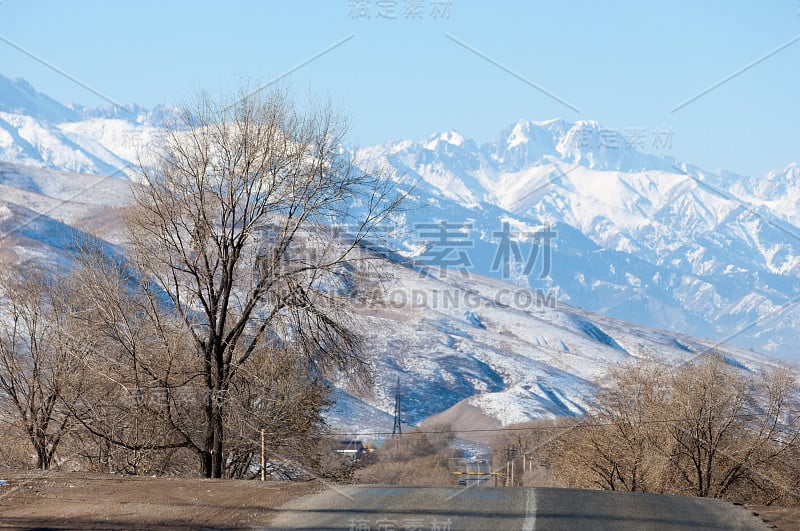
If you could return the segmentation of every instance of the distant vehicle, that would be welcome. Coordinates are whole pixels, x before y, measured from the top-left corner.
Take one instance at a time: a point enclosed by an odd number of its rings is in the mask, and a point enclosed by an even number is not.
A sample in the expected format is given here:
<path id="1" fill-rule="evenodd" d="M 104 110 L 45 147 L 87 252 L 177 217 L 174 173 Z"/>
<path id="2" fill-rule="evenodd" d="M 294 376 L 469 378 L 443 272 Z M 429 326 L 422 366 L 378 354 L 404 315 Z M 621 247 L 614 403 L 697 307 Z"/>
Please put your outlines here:
<path id="1" fill-rule="evenodd" d="M 335 452 L 351 457 L 354 463 L 359 461 L 365 451 L 365 449 L 361 441 L 357 440 L 341 440 L 339 447 Z"/>

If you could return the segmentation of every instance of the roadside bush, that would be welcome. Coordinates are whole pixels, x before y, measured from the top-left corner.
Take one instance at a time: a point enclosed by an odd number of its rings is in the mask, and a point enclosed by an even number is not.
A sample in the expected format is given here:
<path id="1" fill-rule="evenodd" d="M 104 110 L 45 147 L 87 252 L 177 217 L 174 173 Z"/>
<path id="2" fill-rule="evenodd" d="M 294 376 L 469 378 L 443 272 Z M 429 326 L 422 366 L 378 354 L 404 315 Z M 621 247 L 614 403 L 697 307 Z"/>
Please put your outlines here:
<path id="1" fill-rule="evenodd" d="M 743 503 L 797 505 L 800 481 L 800 407 L 797 382 L 794 372 L 784 366 L 759 374 L 732 364 L 722 355 L 711 353 L 677 368 L 645 361 L 610 371 L 609 386 L 598 396 L 598 407 L 595 412 L 579 419 L 565 420 L 561 427 L 550 432 L 542 429 L 501 433 L 495 444 L 495 467 L 507 458 L 503 450 L 514 446 L 520 453 L 532 446 L 551 466 L 550 477 L 539 471 L 537 478 L 516 474 L 514 482 L 542 481 L 573 488 L 592 488 L 720 498 Z M 519 453 L 513 458 L 518 468 L 522 459 Z"/>
<path id="2" fill-rule="evenodd" d="M 437 425 L 395 436 L 385 441 L 376 452 L 376 462 L 356 471 L 353 480 L 359 483 L 375 483 L 399 485 L 452 485 L 455 480 L 448 466 L 451 457 L 457 457 L 461 454 L 451 447 L 453 436 L 449 426 Z"/>

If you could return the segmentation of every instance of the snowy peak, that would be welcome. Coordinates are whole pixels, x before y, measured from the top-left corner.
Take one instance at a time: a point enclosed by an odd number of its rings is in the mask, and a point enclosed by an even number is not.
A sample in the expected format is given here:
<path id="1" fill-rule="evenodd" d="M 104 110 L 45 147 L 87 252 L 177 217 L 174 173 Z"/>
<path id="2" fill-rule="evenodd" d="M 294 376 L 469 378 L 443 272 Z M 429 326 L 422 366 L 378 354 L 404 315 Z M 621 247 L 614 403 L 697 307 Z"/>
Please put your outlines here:
<path id="1" fill-rule="evenodd" d="M 569 128 L 569 124 L 560 119 L 537 122 L 521 120 L 511 125 L 502 131 L 493 144 L 485 148 L 490 157 L 505 169 L 512 171 L 531 165 L 540 164 L 548 158 L 557 157 L 556 146 L 561 138 Z"/>
<path id="2" fill-rule="evenodd" d="M 538 146 L 541 151 L 553 155 L 555 146 L 571 125 L 560 119 L 554 119 L 546 121 L 538 121 L 520 120 L 512 124 L 502 131 L 495 142 L 495 147 L 498 152 L 511 150 L 529 144 Z"/>
<path id="3" fill-rule="evenodd" d="M 513 128 L 511 133 L 508 137 L 506 146 L 508 150 L 522 144 L 528 143 L 529 139 L 522 123 L 517 123 Z"/>
<path id="4" fill-rule="evenodd" d="M 26 81 L 22 79 L 11 79 L 0 75 L 0 111 L 13 114 L 24 115 L 51 122 L 58 122 L 71 121 L 79 118 L 81 112 L 66 106 L 37 91 Z"/>
<path id="5" fill-rule="evenodd" d="M 651 156 L 640 152 L 638 148 L 643 146 L 633 143 L 623 133 L 605 127 L 597 121 L 583 120 L 572 123 L 559 119 L 537 122 L 521 120 L 511 125 L 501 133 L 489 150 L 493 159 L 506 171 L 517 171 L 525 167 L 544 164 L 556 160 L 572 163 L 576 163 L 592 168 L 628 171 L 638 170 L 649 165 Z"/>
<path id="6" fill-rule="evenodd" d="M 764 175 L 746 178 L 731 178 L 731 174 L 722 171 L 722 177 L 734 181 L 730 186 L 730 192 L 735 195 L 744 199 L 755 208 L 764 209 L 772 212 L 784 221 L 800 228 L 800 164 L 793 162 L 785 166 L 768 172 Z"/>
<path id="7" fill-rule="evenodd" d="M 0 160 L 24 165 L 83 173 L 130 174 L 129 168 L 136 166 L 137 154 L 159 138 L 159 126 L 166 120 L 172 120 L 178 111 L 175 107 L 160 106 L 150 110 L 134 105 L 121 106 L 111 105 L 92 109 L 77 105 L 63 105 L 36 90 L 24 80 L 13 80 L 0 75 Z"/>
<path id="8" fill-rule="evenodd" d="M 445 132 L 433 135 L 424 145 L 426 149 L 434 151 L 443 143 L 448 145 L 457 147 L 462 146 L 465 142 L 465 138 L 458 132 L 454 130 L 450 130 Z"/>
<path id="9" fill-rule="evenodd" d="M 564 136 L 559 141 L 556 149 L 563 159 L 579 162 L 585 159 L 593 166 L 599 154 L 607 152 L 611 149 L 625 148 L 624 143 L 620 144 L 619 135 L 616 131 L 606 130 L 596 121 L 576 121 Z"/>
<path id="10" fill-rule="evenodd" d="M 648 170 L 674 171 L 674 167 L 677 163 L 671 157 L 653 155 L 642 151 L 646 146 L 637 135 L 608 128 L 595 121 L 585 120 L 575 122 L 560 139 L 556 148 L 561 159 L 594 169 L 633 172 Z M 671 141 L 669 132 L 663 132 L 664 137 L 660 141 L 666 143 Z"/>
<path id="11" fill-rule="evenodd" d="M 754 196 L 763 200 L 777 199 L 779 198 L 790 199 L 795 201 L 800 200 L 800 164 L 793 162 L 782 168 L 771 171 L 759 179 L 749 179 L 750 188 Z"/>

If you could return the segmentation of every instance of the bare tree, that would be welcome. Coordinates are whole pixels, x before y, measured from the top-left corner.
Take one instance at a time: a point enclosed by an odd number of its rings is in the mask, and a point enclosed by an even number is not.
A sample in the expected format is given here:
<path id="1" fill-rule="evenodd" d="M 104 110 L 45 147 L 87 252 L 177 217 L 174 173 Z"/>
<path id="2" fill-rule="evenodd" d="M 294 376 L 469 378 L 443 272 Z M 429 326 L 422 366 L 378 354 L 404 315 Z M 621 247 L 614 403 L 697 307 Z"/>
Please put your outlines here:
<path id="1" fill-rule="evenodd" d="M 84 378 L 86 353 L 93 347 L 90 338 L 76 336 L 70 324 L 72 311 L 63 280 L 50 278 L 35 267 L 21 273 L 15 271 L 4 274 L 0 280 L 2 290 L 8 301 L 6 314 L 0 320 L 0 407 L 9 407 L 13 410 L 5 413 L 7 418 L 16 418 L 26 434 L 36 457 L 36 468 L 49 469 L 59 447 L 72 425 L 70 410 L 86 391 Z"/>
<path id="2" fill-rule="evenodd" d="M 163 310 L 153 286 L 141 281 L 121 257 L 115 255 L 93 240 L 76 244 L 74 251 L 76 265 L 70 274 L 73 284 L 84 288 L 72 296 L 81 311 L 76 317 L 77 325 L 94 338 L 96 348 L 86 356 L 90 372 L 85 376 L 91 383 L 91 390 L 72 410 L 72 415 L 84 428 L 81 440 L 84 455 L 99 468 L 130 473 L 165 472 L 164 455 L 171 455 L 170 464 L 180 462 L 173 457 L 181 449 L 197 449 L 192 442 L 201 431 L 194 405 L 204 400 L 204 388 L 200 383 L 202 372 L 199 360 L 190 354 L 192 343 L 188 333 L 176 318 Z"/>
<path id="3" fill-rule="evenodd" d="M 800 443 L 800 413 L 793 393 L 796 384 L 793 375 L 787 370 L 746 377 L 741 371 L 727 364 L 722 355 L 708 355 L 673 375 L 672 384 L 673 393 L 669 403 L 671 412 L 675 419 L 668 427 L 669 436 L 665 454 L 669 457 L 677 476 L 677 484 L 693 495 L 709 497 L 724 497 L 743 482 L 759 484 L 759 489 L 765 492 L 776 485 L 770 478 L 772 464 Z"/>
<path id="4" fill-rule="evenodd" d="M 576 474 L 571 474 L 569 468 L 581 468 L 581 477 L 585 479 L 586 475 L 581 465 L 574 465 L 574 461 L 580 461 L 582 457 L 591 453 L 586 447 L 578 451 L 576 446 L 580 441 L 575 432 L 585 419 L 573 417 L 540 418 L 534 421 L 512 425 L 496 434 L 492 441 L 492 465 L 503 485 L 550 486 L 563 487 L 597 487 L 593 484 L 590 485 L 575 481 Z M 560 468 L 556 474 L 555 467 Z"/>
<path id="5" fill-rule="evenodd" d="M 662 446 L 663 425 L 670 408 L 663 402 L 666 397 L 664 379 L 666 375 L 663 366 L 645 363 L 610 370 L 612 385 L 599 394 L 599 409 L 595 414 L 580 421 L 573 437 L 568 438 L 562 445 L 563 450 L 581 462 L 593 472 L 593 486 L 611 490 L 659 492 L 656 478 L 664 460 L 656 449 Z"/>
<path id="6" fill-rule="evenodd" d="M 221 477 L 225 466 L 226 400 L 231 388 L 260 349 L 300 351 L 306 358 L 306 371 L 342 370 L 365 375 L 366 363 L 347 311 L 348 293 L 358 269 L 352 265 L 359 257 L 359 245 L 398 205 L 403 194 L 393 191 L 394 183 L 359 170 L 341 145 L 344 132 L 341 120 L 329 109 L 313 107 L 299 112 L 283 92 L 274 91 L 263 97 L 260 93 L 242 95 L 232 106 L 204 99 L 195 107 L 184 111 L 181 121 L 168 128 L 162 152 L 141 168 L 142 185 L 135 192 L 136 207 L 130 217 L 132 264 L 152 287 L 147 294 L 158 299 L 159 309 L 173 313 L 191 339 L 206 394 L 199 411 L 203 426 L 200 438 L 191 437 L 205 477 Z M 337 237 L 330 227 L 346 227 L 344 237 Z"/>
<path id="7" fill-rule="evenodd" d="M 795 375 L 786 367 L 757 374 L 732 365 L 722 354 L 712 353 L 676 369 L 646 361 L 612 371 L 608 389 L 599 395 L 598 410 L 580 421 L 552 447 L 553 454 L 566 483 L 574 486 L 726 498 L 738 501 L 770 503 L 780 499 L 788 500 L 799 483 L 796 472 L 789 472 L 796 466 L 800 444 L 800 413 Z"/>
<path id="8" fill-rule="evenodd" d="M 303 353 L 289 348 L 277 351 L 270 348 L 263 348 L 254 353 L 247 368 L 240 371 L 232 380 L 225 405 L 226 422 L 228 427 L 227 475 L 231 477 L 254 477 L 258 469 L 252 465 L 258 463 L 261 449 L 260 430 L 265 429 L 267 453 L 273 463 L 299 464 L 321 473 L 319 441 L 326 435 L 326 426 L 323 415 L 324 408 L 330 405 L 330 387 L 309 366 Z"/>

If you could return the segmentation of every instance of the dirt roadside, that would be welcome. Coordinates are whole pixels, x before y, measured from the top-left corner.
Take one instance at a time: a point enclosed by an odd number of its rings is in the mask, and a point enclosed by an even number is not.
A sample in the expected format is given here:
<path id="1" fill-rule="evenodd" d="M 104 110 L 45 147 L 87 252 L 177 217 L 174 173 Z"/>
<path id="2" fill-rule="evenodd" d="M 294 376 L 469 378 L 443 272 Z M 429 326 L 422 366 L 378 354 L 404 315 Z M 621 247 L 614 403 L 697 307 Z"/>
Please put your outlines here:
<path id="1" fill-rule="evenodd" d="M 770 526 L 780 531 L 800 531 L 800 507 L 790 507 L 792 508 L 769 506 L 758 506 L 746 505 L 754 514 L 758 516 Z"/>
<path id="2" fill-rule="evenodd" d="M 0 487 L 0 529 L 57 529 L 82 530 L 141 529 L 170 530 L 207 529 L 241 529 L 268 526 L 276 513 L 276 508 L 294 498 L 326 489 L 322 482 L 272 482 L 138 477 L 95 474 L 52 472 L 45 473 L 0 471 L 0 478 L 9 484 Z"/>
<path id="3" fill-rule="evenodd" d="M 60 472 L 0 471 L 0 478 L 9 484 L 0 487 L 0 530 L 39 529 L 69 530 L 147 529 L 152 530 L 227 529 L 231 530 L 267 527 L 277 514 L 277 508 L 295 498 L 331 488 L 319 481 L 303 482 L 270 482 L 173 478 L 160 478 Z M 746 506 L 769 524 L 782 531 L 800 531 L 800 508 Z"/>

